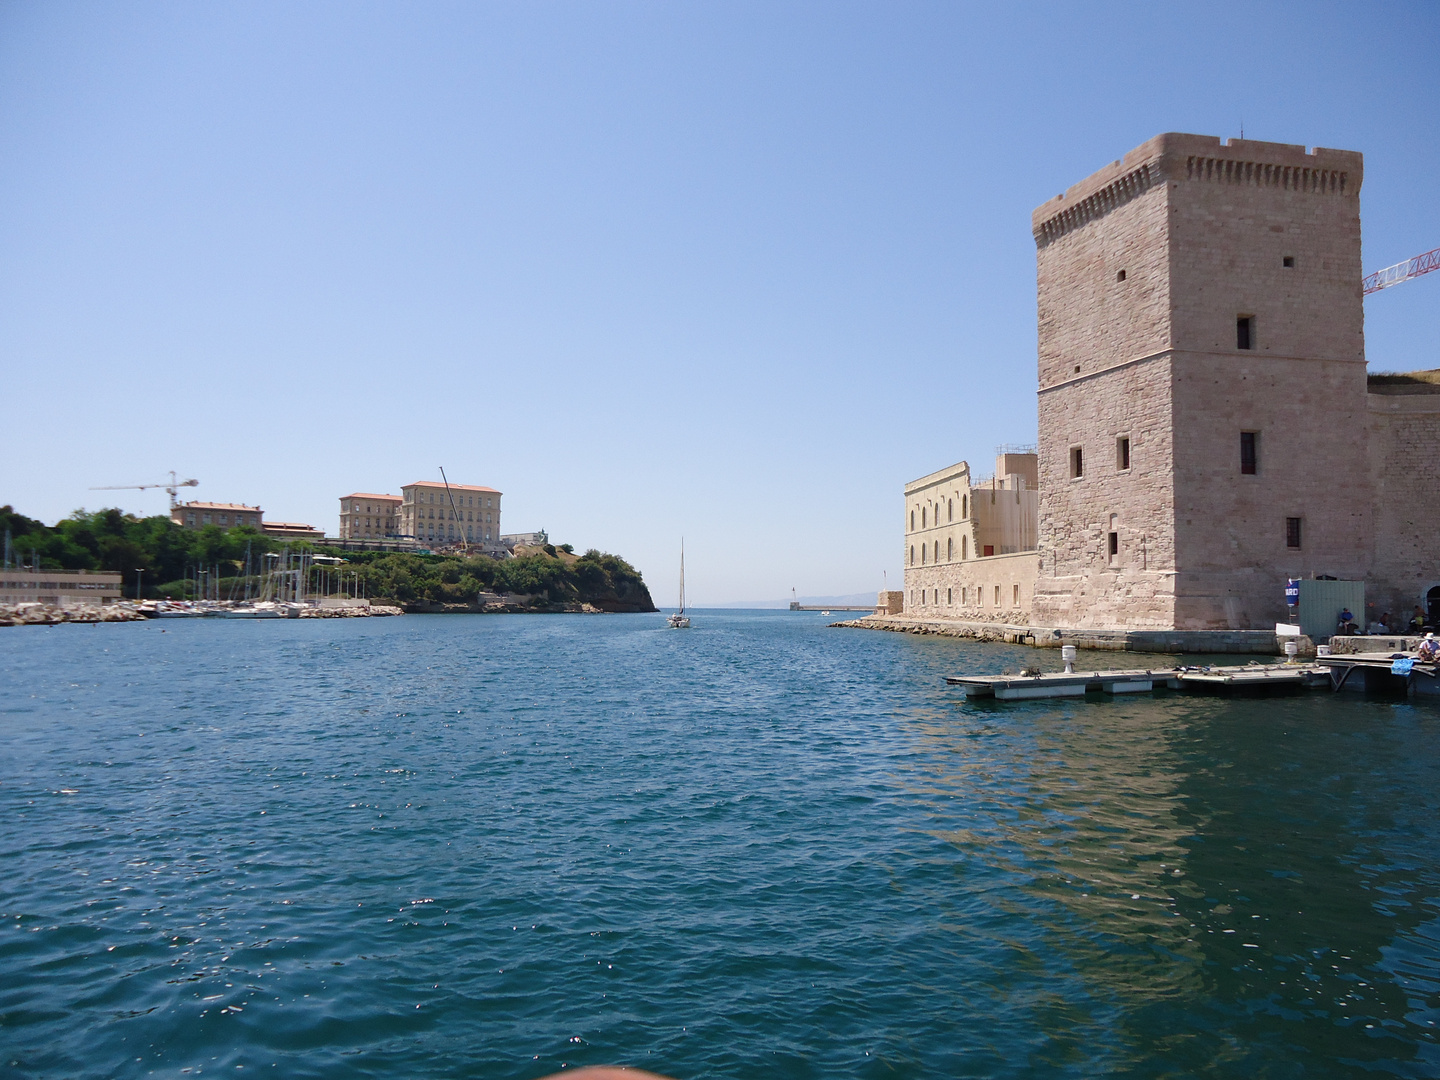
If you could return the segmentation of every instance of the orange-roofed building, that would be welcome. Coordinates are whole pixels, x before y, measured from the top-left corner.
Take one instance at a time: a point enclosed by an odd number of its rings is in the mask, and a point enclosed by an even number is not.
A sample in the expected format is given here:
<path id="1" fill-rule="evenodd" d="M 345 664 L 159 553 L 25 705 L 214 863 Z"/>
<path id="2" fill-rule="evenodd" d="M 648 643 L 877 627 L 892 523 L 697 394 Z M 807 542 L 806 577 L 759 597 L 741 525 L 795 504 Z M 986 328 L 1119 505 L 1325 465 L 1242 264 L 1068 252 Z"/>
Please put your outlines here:
<path id="1" fill-rule="evenodd" d="M 392 538 L 398 535 L 401 496 L 386 494 L 362 493 L 357 492 L 341 497 L 339 537 L 343 540 Z"/>
<path id="2" fill-rule="evenodd" d="M 185 528 L 196 529 L 211 525 L 226 529 L 244 525 L 259 529 L 263 528 L 263 512 L 260 507 L 241 504 L 194 501 L 173 506 L 170 512 L 172 521 Z"/>
<path id="3" fill-rule="evenodd" d="M 491 487 L 456 484 L 446 484 L 436 481 L 419 481 L 403 487 L 399 515 L 399 535 L 421 542 L 439 544 L 466 543 L 480 546 L 487 550 L 498 549 L 501 530 L 501 492 Z"/>

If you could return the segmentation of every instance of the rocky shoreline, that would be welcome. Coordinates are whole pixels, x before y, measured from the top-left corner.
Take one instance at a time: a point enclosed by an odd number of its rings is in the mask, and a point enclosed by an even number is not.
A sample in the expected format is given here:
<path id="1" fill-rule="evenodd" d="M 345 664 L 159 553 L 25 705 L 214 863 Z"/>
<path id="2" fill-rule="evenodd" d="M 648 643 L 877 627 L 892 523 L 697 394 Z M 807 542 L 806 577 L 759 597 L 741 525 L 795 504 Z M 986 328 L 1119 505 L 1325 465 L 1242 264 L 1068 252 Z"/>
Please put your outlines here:
<path id="1" fill-rule="evenodd" d="M 132 602 L 122 602 L 114 604 L 81 606 L 67 609 L 56 605 L 32 602 L 0 605 L 0 626 L 37 625 L 56 625 L 64 623 L 88 623 L 145 621 L 146 617 Z"/>
<path id="2" fill-rule="evenodd" d="M 368 607 L 336 607 L 306 608 L 300 612 L 298 618 L 343 618 L 397 616 L 406 613 L 401 607 L 371 603 Z"/>
<path id="3" fill-rule="evenodd" d="M 1282 655 L 1285 640 L 1268 630 L 1219 630 L 1203 631 L 1070 629 L 931 618 L 923 619 L 902 615 L 874 615 L 828 624 L 832 626 L 958 638 L 978 641 L 1017 644 L 1040 648 L 1056 648 L 1071 644 L 1082 649 L 1169 654 L 1227 654 Z M 1310 638 L 1297 639 L 1300 656 L 1315 656 L 1316 647 Z"/>

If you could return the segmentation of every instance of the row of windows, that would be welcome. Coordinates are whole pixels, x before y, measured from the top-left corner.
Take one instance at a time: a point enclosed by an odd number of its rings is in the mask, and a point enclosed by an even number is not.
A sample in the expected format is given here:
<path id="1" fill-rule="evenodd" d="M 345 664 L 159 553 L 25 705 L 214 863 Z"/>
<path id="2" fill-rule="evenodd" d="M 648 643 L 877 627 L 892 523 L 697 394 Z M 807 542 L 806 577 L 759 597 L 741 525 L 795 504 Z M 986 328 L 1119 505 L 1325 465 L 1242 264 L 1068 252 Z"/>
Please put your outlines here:
<path id="1" fill-rule="evenodd" d="M 918 508 L 921 529 L 928 528 L 930 519 L 933 515 L 934 524 L 939 526 L 942 506 L 946 511 L 947 521 L 954 522 L 955 500 L 950 498 L 934 505 L 932 516 L 930 504 L 921 505 L 910 511 L 910 532 L 916 531 L 916 513 Z M 969 510 L 968 496 L 961 494 L 960 499 L 961 508 L 960 513 L 961 520 L 967 519 Z"/>
<path id="2" fill-rule="evenodd" d="M 1287 255 L 1282 257 L 1282 267 L 1288 269 L 1294 268 L 1296 264 L 1295 257 Z M 1116 275 L 1116 281 L 1122 283 L 1127 280 L 1127 270 L 1121 268 Z"/>
<path id="3" fill-rule="evenodd" d="M 1241 475 L 1258 475 L 1258 446 L 1260 433 L 1256 431 L 1241 431 L 1240 436 L 1239 459 Z M 1123 472 L 1131 469 L 1131 442 L 1129 436 L 1121 436 L 1116 439 L 1116 470 Z M 1085 474 L 1085 458 L 1083 446 L 1071 446 L 1069 453 L 1069 474 L 1071 479 L 1081 479 Z"/>
<path id="4" fill-rule="evenodd" d="M 1285 517 L 1285 540 L 1287 549 L 1300 549 L 1302 545 L 1303 519 L 1299 517 Z M 1110 563 L 1114 565 L 1118 560 L 1120 553 L 1119 531 L 1113 530 L 1108 533 L 1107 542 L 1107 552 Z M 1111 515 L 1113 525 L 1116 515 Z"/>
<path id="5" fill-rule="evenodd" d="M 492 515 L 481 513 L 477 516 L 474 511 L 466 511 L 461 513 L 460 520 L 474 521 L 478 520 L 484 523 L 493 523 Z M 428 514 L 429 518 L 434 520 L 437 516 L 435 510 L 431 508 Z M 440 514 L 440 520 L 445 520 L 447 516 L 443 507 Z M 423 511 L 417 516 L 422 519 L 427 516 Z M 453 512 L 450 516 L 450 520 L 455 520 Z"/>
<path id="6" fill-rule="evenodd" d="M 919 565 L 927 565 L 931 562 L 937 563 L 941 562 L 941 550 L 940 541 L 936 540 L 932 545 L 927 543 L 919 545 Z M 945 562 L 954 561 L 955 551 L 954 538 L 945 541 Z M 960 560 L 966 560 L 970 557 L 968 547 L 968 537 L 962 535 L 960 545 Z M 909 565 L 916 565 L 916 545 L 911 545 L 909 551 Z M 995 555 L 994 545 L 983 545 L 983 556 L 988 557 Z M 933 561 L 930 555 L 933 549 Z"/>
<path id="7" fill-rule="evenodd" d="M 412 493 L 414 502 L 428 504 L 448 504 L 449 500 L 443 492 L 434 492 L 420 491 Z M 482 496 L 456 495 L 454 499 L 457 506 L 473 507 L 478 508 L 482 507 Z M 489 509 L 492 505 L 491 497 L 483 497 L 483 507 Z M 405 502 L 412 502 L 411 497 L 407 496 Z"/>
<path id="8" fill-rule="evenodd" d="M 432 525 L 423 531 L 416 534 L 417 539 L 438 540 L 460 540 L 462 530 L 458 530 L 453 526 L 447 527 L 443 525 L 437 528 Z M 468 542 L 492 541 L 491 531 L 464 529 L 463 538 Z"/>
<path id="9" fill-rule="evenodd" d="M 212 522 L 212 514 L 207 513 L 200 515 L 200 524 L 209 525 L 213 523 L 225 526 L 231 523 L 229 514 L 222 514 L 214 515 L 218 520 Z M 254 515 L 235 514 L 233 524 L 237 526 L 244 525 L 258 525 L 258 517 Z M 197 516 L 193 513 L 186 513 L 186 524 L 190 526 L 197 524 Z"/>
<path id="10" fill-rule="evenodd" d="M 944 605 L 954 606 L 958 594 L 960 606 L 986 606 L 987 586 L 977 586 L 972 590 L 968 587 L 962 587 L 957 590 L 952 587 L 944 589 Z M 930 604 L 941 605 L 941 589 L 929 589 L 911 590 L 911 604 L 925 606 Z M 993 585 L 993 607 L 1001 607 L 1003 593 L 1001 585 Z M 1018 607 L 1020 603 L 1020 585 L 1011 584 L 1011 605 Z"/>

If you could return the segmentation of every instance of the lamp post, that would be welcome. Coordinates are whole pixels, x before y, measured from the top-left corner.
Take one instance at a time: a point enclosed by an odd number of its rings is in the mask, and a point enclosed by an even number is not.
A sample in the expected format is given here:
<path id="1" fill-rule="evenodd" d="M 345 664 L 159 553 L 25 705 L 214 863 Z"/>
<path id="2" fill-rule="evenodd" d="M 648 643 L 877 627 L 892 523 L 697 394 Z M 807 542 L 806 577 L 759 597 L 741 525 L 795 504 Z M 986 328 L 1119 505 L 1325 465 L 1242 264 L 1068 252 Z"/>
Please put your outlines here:
<path id="1" fill-rule="evenodd" d="M 143 601 L 143 578 L 144 568 L 136 568 L 137 576 L 137 595 L 136 597 L 137 603 Z"/>

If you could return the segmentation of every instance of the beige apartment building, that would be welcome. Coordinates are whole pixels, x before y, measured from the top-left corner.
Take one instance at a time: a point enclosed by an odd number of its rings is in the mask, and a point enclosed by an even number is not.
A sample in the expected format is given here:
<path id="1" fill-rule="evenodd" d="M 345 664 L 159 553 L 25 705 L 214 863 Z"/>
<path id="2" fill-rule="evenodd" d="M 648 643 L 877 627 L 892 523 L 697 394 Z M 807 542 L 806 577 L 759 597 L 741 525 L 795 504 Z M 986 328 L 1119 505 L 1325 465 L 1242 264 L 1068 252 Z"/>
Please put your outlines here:
<path id="1" fill-rule="evenodd" d="M 1183 134 L 1159 135 L 1036 209 L 1031 226 L 1037 250 L 1038 348 L 1038 516 L 1032 576 L 1016 561 L 1008 610 L 986 609 L 987 618 L 1063 628 L 1189 630 L 1265 629 L 1285 619 L 1285 579 L 1326 576 L 1366 583 L 1367 618 L 1425 608 L 1440 616 L 1440 497 L 1440 384 L 1428 375 L 1366 376 L 1359 205 L 1364 159 L 1356 152 Z M 948 609 L 951 592 L 983 584 L 963 576 L 946 578 L 934 561 L 952 536 L 921 536 L 908 519 L 916 507 L 931 531 L 949 528 L 949 500 L 964 487 L 950 469 L 907 486 L 907 556 L 913 540 L 919 560 L 906 566 L 906 611 Z M 1005 601 L 1007 582 L 994 581 L 981 597 Z M 965 522 L 974 559 L 973 487 Z M 943 486 L 945 519 L 933 523 Z"/>
<path id="2" fill-rule="evenodd" d="M 171 520 L 185 528 L 196 529 L 211 525 L 226 529 L 244 525 L 259 529 L 263 527 L 263 512 L 260 507 L 241 504 L 206 502 L 190 502 L 173 506 L 170 512 Z"/>
<path id="3" fill-rule="evenodd" d="M 121 598 L 122 576 L 119 572 L 98 571 L 14 568 L 0 569 L 0 604 L 15 604 L 35 602 L 66 608 L 113 603 Z"/>
<path id="4" fill-rule="evenodd" d="M 385 494 L 353 493 L 340 498 L 340 517 L 339 536 L 342 540 L 395 538 L 400 534 L 400 510 L 403 500 L 401 496 Z"/>
<path id="5" fill-rule="evenodd" d="M 402 487 L 402 496 L 399 508 L 399 531 L 401 536 L 421 542 L 441 544 L 469 543 L 491 551 L 500 547 L 502 492 L 490 487 L 454 484 L 447 485 L 432 481 L 419 481 Z"/>

